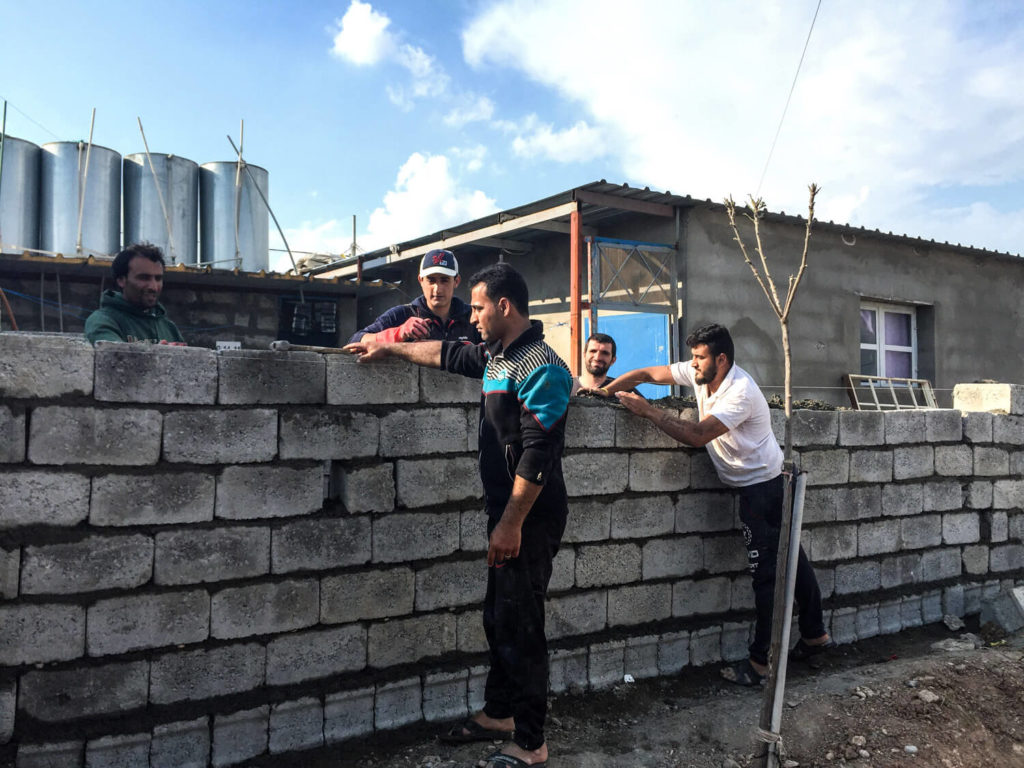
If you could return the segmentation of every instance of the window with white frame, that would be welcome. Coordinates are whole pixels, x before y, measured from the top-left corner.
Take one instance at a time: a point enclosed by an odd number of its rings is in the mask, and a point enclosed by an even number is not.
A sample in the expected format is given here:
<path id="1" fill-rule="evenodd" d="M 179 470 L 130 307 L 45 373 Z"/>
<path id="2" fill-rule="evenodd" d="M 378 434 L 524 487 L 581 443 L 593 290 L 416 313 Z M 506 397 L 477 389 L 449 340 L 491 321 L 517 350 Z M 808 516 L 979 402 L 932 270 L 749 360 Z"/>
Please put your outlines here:
<path id="1" fill-rule="evenodd" d="M 860 308 L 860 329 L 861 375 L 906 378 L 917 378 L 917 332 L 916 309 L 912 306 L 873 302 L 862 302 Z"/>

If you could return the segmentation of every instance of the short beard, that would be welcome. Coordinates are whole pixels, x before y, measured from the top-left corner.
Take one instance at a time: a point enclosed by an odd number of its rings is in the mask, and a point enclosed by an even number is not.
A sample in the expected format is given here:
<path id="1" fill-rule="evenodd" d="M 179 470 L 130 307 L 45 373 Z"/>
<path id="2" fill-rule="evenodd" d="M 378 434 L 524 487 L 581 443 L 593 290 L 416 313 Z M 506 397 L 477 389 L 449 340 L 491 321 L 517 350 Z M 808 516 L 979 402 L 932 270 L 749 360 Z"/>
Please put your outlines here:
<path id="1" fill-rule="evenodd" d="M 696 374 L 694 377 L 695 384 L 702 385 L 706 385 L 713 381 L 717 375 L 717 365 L 713 364 L 706 376 L 702 374 Z"/>
<path id="2" fill-rule="evenodd" d="M 588 373 L 594 376 L 605 376 L 610 366 L 601 367 L 601 363 L 599 362 L 594 365 L 586 364 L 585 366 Z"/>

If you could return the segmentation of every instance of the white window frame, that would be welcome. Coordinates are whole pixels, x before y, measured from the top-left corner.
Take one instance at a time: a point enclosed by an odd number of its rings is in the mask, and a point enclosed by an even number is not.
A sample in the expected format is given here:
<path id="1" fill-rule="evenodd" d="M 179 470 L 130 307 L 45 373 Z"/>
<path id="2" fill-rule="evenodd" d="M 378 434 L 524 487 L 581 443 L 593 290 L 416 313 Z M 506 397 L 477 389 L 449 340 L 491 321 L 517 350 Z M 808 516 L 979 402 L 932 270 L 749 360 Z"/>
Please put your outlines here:
<path id="1" fill-rule="evenodd" d="M 918 341 L 916 307 L 912 305 L 906 305 L 882 302 L 861 301 L 859 310 L 870 310 L 875 312 L 876 322 L 876 344 L 860 342 L 860 350 L 872 350 L 876 351 L 877 370 L 871 375 L 882 376 L 892 375 L 885 370 L 885 351 L 911 352 L 912 368 L 910 378 L 918 378 Z M 887 344 L 885 340 L 884 312 L 909 315 L 911 323 L 911 346 Z M 858 334 L 860 326 L 860 316 L 858 312 Z"/>

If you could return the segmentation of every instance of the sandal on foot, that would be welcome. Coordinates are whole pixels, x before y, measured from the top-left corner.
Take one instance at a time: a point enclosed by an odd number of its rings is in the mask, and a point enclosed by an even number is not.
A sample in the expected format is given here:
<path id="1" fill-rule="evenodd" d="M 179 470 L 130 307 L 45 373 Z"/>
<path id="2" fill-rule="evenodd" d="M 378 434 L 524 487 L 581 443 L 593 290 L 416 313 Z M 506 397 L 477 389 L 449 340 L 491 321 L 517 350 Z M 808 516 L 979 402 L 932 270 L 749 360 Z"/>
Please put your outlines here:
<path id="1" fill-rule="evenodd" d="M 528 763 L 514 756 L 499 751 L 492 754 L 478 762 L 478 768 L 547 768 L 547 761 L 536 763 Z"/>
<path id="2" fill-rule="evenodd" d="M 836 647 L 836 642 L 830 638 L 824 644 L 816 645 L 810 645 L 801 637 L 789 653 L 789 659 L 792 661 L 805 661 L 828 651 Z"/>
<path id="3" fill-rule="evenodd" d="M 438 741 L 447 744 L 461 744 L 473 742 L 504 740 L 511 738 L 512 731 L 487 728 L 469 717 L 455 724 L 446 732 L 438 735 Z"/>
<path id="4" fill-rule="evenodd" d="M 761 685 L 765 679 L 765 675 L 760 674 L 752 665 L 749 659 L 745 659 L 741 661 L 726 667 L 721 670 L 721 676 L 728 681 L 746 687 L 755 687 Z"/>

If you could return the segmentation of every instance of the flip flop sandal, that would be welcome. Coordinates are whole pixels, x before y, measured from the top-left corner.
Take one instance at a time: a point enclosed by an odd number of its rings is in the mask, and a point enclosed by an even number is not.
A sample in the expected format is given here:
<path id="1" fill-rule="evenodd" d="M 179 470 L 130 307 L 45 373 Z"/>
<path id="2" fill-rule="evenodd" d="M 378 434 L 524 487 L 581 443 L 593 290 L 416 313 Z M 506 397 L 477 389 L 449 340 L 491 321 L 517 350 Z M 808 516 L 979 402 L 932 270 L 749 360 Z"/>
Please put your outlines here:
<path id="1" fill-rule="evenodd" d="M 756 687 L 761 685 L 765 679 L 765 675 L 756 672 L 748 658 L 726 667 L 721 670 L 721 674 L 724 679 L 730 682 L 746 687 Z"/>
<path id="2" fill-rule="evenodd" d="M 512 731 L 489 729 L 470 717 L 454 725 L 446 732 L 438 735 L 438 741 L 447 744 L 461 744 L 474 742 L 506 740 L 512 737 Z"/>
<path id="3" fill-rule="evenodd" d="M 827 642 L 821 645 L 811 645 L 807 643 L 801 637 L 789 653 L 789 659 L 792 661 L 806 661 L 814 657 L 824 653 L 836 647 L 836 642 L 830 638 Z"/>
<path id="4" fill-rule="evenodd" d="M 547 761 L 539 763 L 528 763 L 514 756 L 500 752 L 495 752 L 477 763 L 478 768 L 547 768 Z"/>

